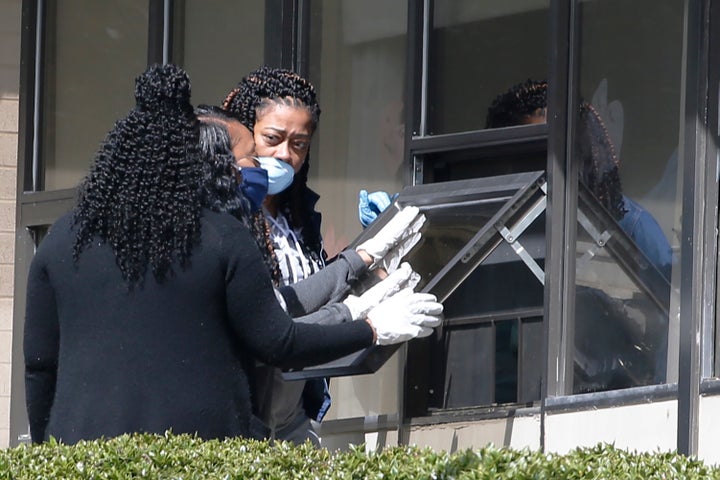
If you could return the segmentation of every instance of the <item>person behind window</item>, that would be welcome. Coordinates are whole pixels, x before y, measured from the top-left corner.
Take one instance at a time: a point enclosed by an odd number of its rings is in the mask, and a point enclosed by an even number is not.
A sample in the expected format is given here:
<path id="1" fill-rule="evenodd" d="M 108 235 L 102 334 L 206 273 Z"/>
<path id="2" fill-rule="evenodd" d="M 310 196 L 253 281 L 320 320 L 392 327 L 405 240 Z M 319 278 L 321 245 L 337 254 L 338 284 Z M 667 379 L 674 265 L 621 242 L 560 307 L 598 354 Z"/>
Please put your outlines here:
<path id="1" fill-rule="evenodd" d="M 323 363 L 377 343 L 393 343 L 428 334 L 439 323 L 442 306 L 431 297 L 403 290 L 369 311 L 363 320 L 325 326 L 294 323 L 277 301 L 265 265 L 247 228 L 233 216 L 202 209 L 202 173 L 197 119 L 190 104 L 190 84 L 186 73 L 174 65 L 153 66 L 137 78 L 135 91 L 136 105 L 108 134 L 79 190 L 77 207 L 54 223 L 32 261 L 28 277 L 24 340 L 26 402 L 33 443 L 53 437 L 65 444 L 134 432 L 165 433 L 193 433 L 204 439 L 251 435 L 251 407 L 248 367 L 255 357 L 268 364 L 296 366 Z M 366 250 L 380 255 L 391 242 L 376 238 Z M 397 214 L 408 227 L 417 212 L 404 211 Z"/>
<path id="2" fill-rule="evenodd" d="M 650 346 L 642 344 L 648 339 L 637 340 L 629 327 L 628 306 L 595 288 L 578 286 L 576 294 L 576 354 L 585 357 L 579 361 L 584 367 L 576 370 L 575 391 L 596 391 L 664 381 L 667 345 L 667 319 L 648 314 L 647 327 Z M 670 244 L 653 216 L 639 204 L 624 194 L 619 172 L 619 160 L 613 141 L 602 117 L 594 106 L 587 102 L 581 102 L 577 116 L 574 154 L 579 164 L 579 179 L 618 224 L 628 235 L 662 276 L 669 282 L 673 260 Z M 496 128 L 545 122 L 547 117 L 547 82 L 528 79 L 495 98 L 488 110 L 486 128 Z M 668 305 L 670 292 L 669 287 L 660 294 L 662 303 Z"/>
<path id="3" fill-rule="evenodd" d="M 668 241 L 659 225 L 649 212 L 636 202 L 623 194 L 619 171 L 619 161 L 614 145 L 603 120 L 592 104 L 581 102 L 578 115 L 578 130 L 576 134 L 577 156 L 580 160 L 580 179 L 601 203 L 664 277 L 669 281 L 672 262 L 672 252 Z M 529 79 L 526 81 L 515 85 L 506 92 L 497 96 L 489 107 L 486 119 L 486 128 L 496 128 L 547 122 L 547 82 Z"/>

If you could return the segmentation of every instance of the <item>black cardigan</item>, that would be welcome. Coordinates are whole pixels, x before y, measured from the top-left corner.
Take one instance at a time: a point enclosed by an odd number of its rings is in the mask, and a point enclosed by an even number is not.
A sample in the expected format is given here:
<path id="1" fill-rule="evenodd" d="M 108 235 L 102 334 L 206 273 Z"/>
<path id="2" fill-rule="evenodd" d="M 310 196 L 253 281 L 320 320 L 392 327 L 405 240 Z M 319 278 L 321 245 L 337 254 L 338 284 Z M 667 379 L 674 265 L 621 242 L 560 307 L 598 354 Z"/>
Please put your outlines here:
<path id="1" fill-rule="evenodd" d="M 251 408 L 247 369 L 253 357 L 269 365 L 304 365 L 327 362 L 372 344 L 372 328 L 364 321 L 325 325 L 294 323 L 277 303 L 269 277 L 253 239 L 241 223 L 229 215 L 204 211 L 201 223 L 201 242 L 193 251 L 189 266 L 158 284 L 151 275 L 146 276 L 143 287 L 128 291 L 109 245 L 97 242 L 83 252 L 76 264 L 71 256 L 74 237 L 70 213 L 56 222 L 40 246 L 31 264 L 28 282 L 24 345 L 26 372 L 26 400 L 33 442 L 39 442 L 52 436 L 67 443 L 134 432 L 154 432 L 197 433 L 202 439 L 249 435 Z"/>

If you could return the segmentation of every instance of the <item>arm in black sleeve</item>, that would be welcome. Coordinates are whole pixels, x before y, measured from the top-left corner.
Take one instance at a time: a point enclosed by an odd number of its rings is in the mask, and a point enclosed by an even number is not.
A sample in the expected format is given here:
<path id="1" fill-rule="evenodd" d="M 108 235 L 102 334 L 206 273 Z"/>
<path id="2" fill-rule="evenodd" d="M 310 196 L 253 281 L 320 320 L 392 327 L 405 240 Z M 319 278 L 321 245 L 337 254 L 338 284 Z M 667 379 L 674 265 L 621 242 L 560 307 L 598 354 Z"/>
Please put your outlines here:
<path id="1" fill-rule="evenodd" d="M 368 267 L 359 255 L 354 250 L 347 250 L 340 253 L 336 260 L 320 271 L 299 282 L 291 285 L 278 288 L 285 301 L 288 313 L 295 318 L 315 312 L 328 303 L 334 303 L 343 300 L 359 277 L 367 271 Z"/>
<path id="2" fill-rule="evenodd" d="M 223 243 L 227 263 L 225 280 L 227 295 L 227 309 L 231 325 L 241 341 L 258 359 L 267 364 L 276 366 L 283 365 L 303 366 L 323 363 L 344 356 L 371 345 L 373 336 L 372 327 L 365 321 L 341 323 L 329 326 L 294 322 L 282 308 L 275 297 L 269 275 L 262 261 L 261 256 L 247 230 L 239 224 L 225 236 Z"/>
<path id="3" fill-rule="evenodd" d="M 26 388 L 26 403 L 32 442 L 39 443 L 44 440 L 55 391 L 57 371 L 59 343 L 59 328 L 55 296 L 46 271 L 38 254 L 31 264 L 28 281 L 24 333 L 25 380 Z"/>

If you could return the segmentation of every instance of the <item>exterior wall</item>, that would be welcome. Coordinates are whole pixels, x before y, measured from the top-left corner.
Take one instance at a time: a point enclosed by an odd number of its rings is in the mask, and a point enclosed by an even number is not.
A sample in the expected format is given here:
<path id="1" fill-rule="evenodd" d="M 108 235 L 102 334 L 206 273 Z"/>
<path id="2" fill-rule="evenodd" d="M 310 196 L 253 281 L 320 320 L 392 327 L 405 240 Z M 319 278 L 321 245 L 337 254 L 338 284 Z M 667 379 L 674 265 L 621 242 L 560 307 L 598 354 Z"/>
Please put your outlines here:
<path id="1" fill-rule="evenodd" d="M 720 395 L 714 395 L 710 396 L 701 396 L 699 408 L 699 425 L 698 448 L 698 458 L 709 464 L 713 464 L 720 465 L 720 449 L 717 448 L 720 443 L 720 430 L 718 427 L 720 420 Z"/>
<path id="2" fill-rule="evenodd" d="M 530 409 L 514 416 L 484 420 L 415 426 L 409 430 L 408 444 L 431 448 L 436 451 L 444 451 L 453 452 L 470 448 L 479 448 L 487 445 L 506 446 L 518 449 L 527 448 L 538 451 L 541 447 L 541 418 L 539 409 Z M 352 432 L 352 427 L 343 429 L 322 424 L 319 432 L 322 439 L 322 445 L 330 450 L 346 449 L 349 444 L 365 444 L 366 450 L 379 450 L 385 447 L 399 445 L 398 430 L 382 429 L 382 418 L 366 417 L 363 427 L 378 428 L 378 431 Z M 397 416 L 392 416 L 393 421 L 397 421 Z M 356 422 L 356 428 L 360 428 Z"/>
<path id="3" fill-rule="evenodd" d="M 9 446 L 9 415 L 11 371 L 14 256 L 16 201 L 16 178 L 18 129 L 19 79 L 21 16 L 21 0 L 0 0 L 0 449 Z"/>
<path id="4" fill-rule="evenodd" d="M 675 450 L 677 439 L 677 402 L 674 400 L 643 404 L 596 409 L 563 413 L 551 413 L 546 416 L 545 427 L 545 450 L 549 452 L 566 453 L 577 447 L 593 446 L 601 442 L 612 443 L 618 448 L 650 452 Z"/>
<path id="5" fill-rule="evenodd" d="M 492 444 L 496 446 L 507 446 L 518 449 L 527 448 L 534 450 L 540 450 L 541 428 L 541 418 L 539 412 L 531 415 L 522 415 L 518 414 L 514 417 L 478 421 L 474 422 L 445 424 L 421 427 L 415 427 L 410 431 L 409 443 L 423 447 L 429 447 L 437 451 L 445 451 L 452 452 L 469 448 L 478 448 Z"/>

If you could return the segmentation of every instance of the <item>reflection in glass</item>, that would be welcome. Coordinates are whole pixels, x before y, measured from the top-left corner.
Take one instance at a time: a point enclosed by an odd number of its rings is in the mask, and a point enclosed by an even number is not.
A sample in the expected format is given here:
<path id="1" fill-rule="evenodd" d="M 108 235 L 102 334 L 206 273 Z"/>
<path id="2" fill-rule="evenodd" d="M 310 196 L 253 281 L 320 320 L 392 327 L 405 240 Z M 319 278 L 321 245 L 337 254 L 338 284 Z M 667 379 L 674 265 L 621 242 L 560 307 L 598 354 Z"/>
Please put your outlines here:
<path id="1" fill-rule="evenodd" d="M 521 2 L 502 0 L 434 0 L 433 6 L 429 56 L 428 101 L 428 135 L 451 133 L 485 128 L 485 113 L 496 95 L 507 90 L 510 86 L 529 78 L 547 79 L 548 12 L 549 0 L 528 0 Z"/>
<path id="2" fill-rule="evenodd" d="M 535 267 L 542 273 L 545 250 L 544 236 L 545 222 L 542 177 L 535 173 L 491 177 L 473 180 L 474 185 L 484 183 L 485 188 L 450 206 L 448 200 L 427 198 L 428 194 L 409 195 L 412 189 L 402 192 L 398 202 L 418 205 L 427 218 L 421 242 L 405 257 L 423 277 L 419 289 L 435 293 L 445 306 L 443 327 L 427 338 L 409 343 L 407 380 L 408 390 L 414 393 L 406 398 L 407 415 L 422 416 L 436 409 L 478 407 L 508 403 L 530 403 L 539 399 L 542 374 L 542 324 L 543 282 Z M 413 188 L 434 188 L 450 192 L 464 182 L 453 182 Z"/>
<path id="3" fill-rule="evenodd" d="M 40 189 L 50 190 L 74 187 L 85 174 L 97 149 L 116 119 L 125 114 L 133 104 L 132 87 L 134 79 L 147 67 L 148 2 L 143 0 L 68 0 L 61 2 L 45 2 L 45 27 L 43 31 L 42 114 L 40 154 L 44 169 Z"/>
<path id="4" fill-rule="evenodd" d="M 649 385 L 676 381 L 678 312 L 677 276 L 680 199 L 677 154 L 681 105 L 679 68 L 682 64 L 683 1 L 666 2 L 606 0 L 580 2 L 581 38 L 579 81 L 581 104 L 575 115 L 573 159 L 579 175 L 574 339 L 573 392 L 580 393 Z"/>
<path id="5" fill-rule="evenodd" d="M 507 198 L 489 200 L 471 201 L 461 205 L 449 205 L 434 207 L 425 207 L 420 210 L 427 218 L 426 222 L 428 226 L 420 230 L 423 236 L 417 246 L 407 256 L 412 259 L 413 269 L 420 274 L 422 278 L 416 289 L 421 290 L 434 279 L 435 274 L 443 271 L 450 261 L 477 233 L 483 226 L 489 222 L 502 205 L 506 202 Z M 445 297 L 444 292 L 432 291 L 438 295 Z M 465 275 L 464 271 L 459 275 Z M 454 280 L 454 284 L 460 283 Z"/>
<path id="6" fill-rule="evenodd" d="M 193 105 L 201 104 L 220 105 L 228 92 L 247 74 L 264 63 L 265 0 L 246 0 L 239 2 L 232 0 L 180 0 L 174 2 L 172 61 L 186 70 L 192 81 L 192 95 Z"/>
<path id="7" fill-rule="evenodd" d="M 670 284 L 667 277 L 626 232 L 585 186 L 581 185 L 578 213 L 578 226 L 576 272 L 574 393 L 580 393 L 662 383 L 665 379 Z"/>

